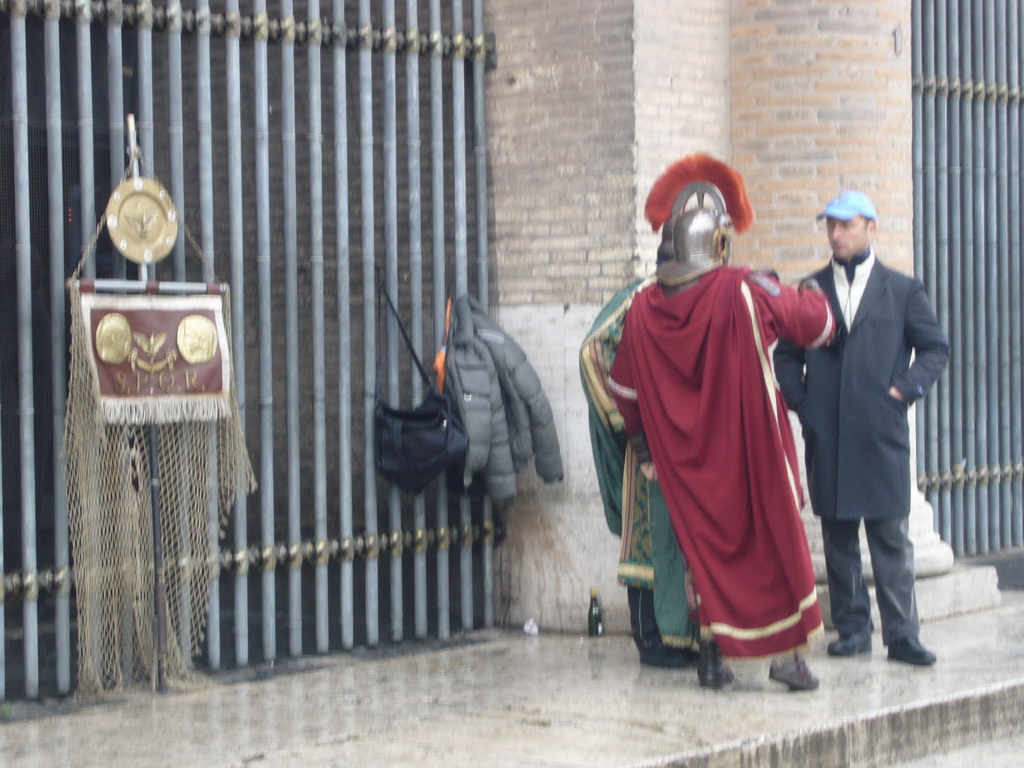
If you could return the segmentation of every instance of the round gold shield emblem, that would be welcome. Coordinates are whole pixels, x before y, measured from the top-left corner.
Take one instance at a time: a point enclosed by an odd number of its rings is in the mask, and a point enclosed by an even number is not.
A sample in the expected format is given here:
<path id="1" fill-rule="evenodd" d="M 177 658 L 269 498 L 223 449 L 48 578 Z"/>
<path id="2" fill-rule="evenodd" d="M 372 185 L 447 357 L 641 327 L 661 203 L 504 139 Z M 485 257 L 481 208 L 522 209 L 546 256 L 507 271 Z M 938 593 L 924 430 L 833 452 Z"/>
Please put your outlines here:
<path id="1" fill-rule="evenodd" d="M 132 344 L 132 337 L 130 324 L 124 315 L 117 313 L 111 313 L 104 316 L 97 325 L 96 332 L 96 345 L 97 355 L 101 361 L 110 365 L 119 365 L 128 357 Z"/>
<path id="2" fill-rule="evenodd" d="M 208 362 L 214 357 L 218 344 L 216 327 L 210 319 L 202 315 L 189 315 L 180 321 L 177 331 L 177 344 L 179 352 L 187 363 L 195 365 Z"/>
<path id="3" fill-rule="evenodd" d="M 129 178 L 120 183 L 109 199 L 106 211 L 107 228 L 114 246 L 128 259 L 139 264 L 149 264 L 158 262 L 170 253 L 176 240 L 178 231 L 177 211 L 166 189 L 154 179 L 145 177 Z"/>

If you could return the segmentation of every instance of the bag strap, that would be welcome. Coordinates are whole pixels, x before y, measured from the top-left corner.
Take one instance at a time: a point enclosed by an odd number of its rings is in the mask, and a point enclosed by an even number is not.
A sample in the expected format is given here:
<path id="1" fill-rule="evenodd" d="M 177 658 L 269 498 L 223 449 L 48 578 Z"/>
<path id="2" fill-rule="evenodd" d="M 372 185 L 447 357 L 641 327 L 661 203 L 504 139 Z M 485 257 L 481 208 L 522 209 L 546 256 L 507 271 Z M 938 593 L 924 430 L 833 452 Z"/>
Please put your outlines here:
<path id="1" fill-rule="evenodd" d="M 406 345 L 419 372 L 425 384 L 428 391 L 433 389 L 433 385 L 423 366 L 411 340 L 407 330 L 397 310 L 382 283 L 378 283 L 378 290 L 385 298 L 388 306 L 393 314 Z"/>

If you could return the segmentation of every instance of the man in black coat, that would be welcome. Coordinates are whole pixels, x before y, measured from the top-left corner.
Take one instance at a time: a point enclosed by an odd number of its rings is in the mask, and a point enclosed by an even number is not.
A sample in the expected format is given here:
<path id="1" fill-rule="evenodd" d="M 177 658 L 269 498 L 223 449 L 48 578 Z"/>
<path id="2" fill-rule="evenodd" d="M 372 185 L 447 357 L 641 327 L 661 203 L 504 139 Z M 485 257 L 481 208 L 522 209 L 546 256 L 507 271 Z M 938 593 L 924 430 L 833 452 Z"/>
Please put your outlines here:
<path id="1" fill-rule="evenodd" d="M 833 623 L 840 637 L 827 646 L 830 656 L 851 656 L 870 652 L 872 627 L 870 599 L 862 568 L 859 538 L 860 520 L 864 521 L 882 626 L 882 636 L 890 660 L 925 666 L 935 663 L 936 656 L 921 645 L 915 596 L 913 547 L 908 535 L 911 494 L 910 439 L 907 413 L 909 405 L 924 395 L 948 362 L 949 347 L 920 281 L 890 269 L 877 260 L 871 246 L 876 231 L 877 211 L 868 197 L 860 192 L 847 192 L 829 202 L 818 218 L 825 218 L 833 257 L 829 265 L 813 275 L 832 303 L 836 316 L 844 319 L 834 345 L 819 349 L 803 349 L 781 339 L 775 353 L 776 375 L 788 406 L 797 413 L 803 429 L 807 474 L 812 508 L 821 521 Z"/>

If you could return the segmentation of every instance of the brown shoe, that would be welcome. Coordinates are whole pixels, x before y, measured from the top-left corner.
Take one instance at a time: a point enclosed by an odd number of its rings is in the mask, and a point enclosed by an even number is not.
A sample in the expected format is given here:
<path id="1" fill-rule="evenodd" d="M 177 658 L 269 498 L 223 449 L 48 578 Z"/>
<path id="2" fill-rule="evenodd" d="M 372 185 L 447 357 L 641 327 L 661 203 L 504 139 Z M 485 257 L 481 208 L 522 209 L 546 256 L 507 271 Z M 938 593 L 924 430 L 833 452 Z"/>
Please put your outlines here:
<path id="1" fill-rule="evenodd" d="M 769 673 L 770 679 L 787 685 L 790 691 L 799 691 L 814 690 L 819 687 L 819 680 L 811 671 L 802 657 L 786 662 L 772 662 Z"/>
<path id="2" fill-rule="evenodd" d="M 701 687 L 720 689 L 733 682 L 734 676 L 731 670 L 725 666 L 715 641 L 702 639 L 699 646 L 698 669 L 698 679 Z"/>

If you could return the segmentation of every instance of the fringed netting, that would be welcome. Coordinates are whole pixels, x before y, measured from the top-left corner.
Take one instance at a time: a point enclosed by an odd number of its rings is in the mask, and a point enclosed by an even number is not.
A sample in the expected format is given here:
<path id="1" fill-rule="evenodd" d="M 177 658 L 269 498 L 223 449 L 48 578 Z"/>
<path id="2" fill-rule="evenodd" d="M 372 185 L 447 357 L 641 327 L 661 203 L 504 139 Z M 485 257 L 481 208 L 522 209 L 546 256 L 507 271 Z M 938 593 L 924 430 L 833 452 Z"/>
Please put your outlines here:
<path id="1" fill-rule="evenodd" d="M 228 413 L 217 420 L 153 424 L 106 423 L 100 406 L 98 390 L 90 370 L 91 341 L 82 317 L 80 292 L 72 280 L 70 368 L 64 442 L 67 467 L 69 516 L 78 616 L 79 696 L 93 697 L 122 688 L 141 679 L 155 680 L 153 525 L 150 476 L 152 430 L 155 434 L 159 488 L 160 527 L 166 588 L 167 652 L 164 661 L 164 680 L 168 685 L 198 682 L 191 663 L 203 640 L 211 575 L 218 569 L 218 542 L 236 497 L 251 492 L 256 486 L 240 423 L 236 395 L 232 386 Z M 224 307 L 225 318 L 230 318 L 229 306 Z"/>

